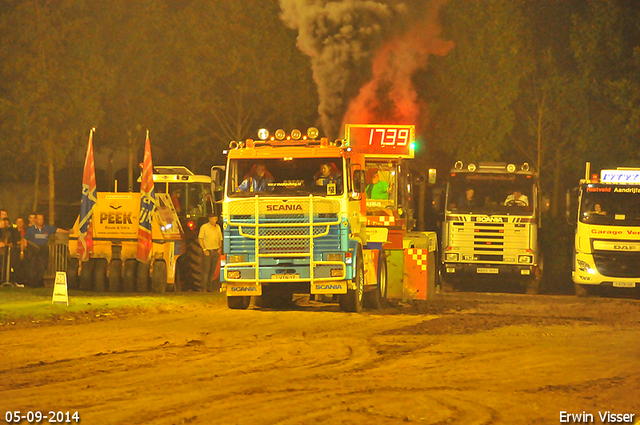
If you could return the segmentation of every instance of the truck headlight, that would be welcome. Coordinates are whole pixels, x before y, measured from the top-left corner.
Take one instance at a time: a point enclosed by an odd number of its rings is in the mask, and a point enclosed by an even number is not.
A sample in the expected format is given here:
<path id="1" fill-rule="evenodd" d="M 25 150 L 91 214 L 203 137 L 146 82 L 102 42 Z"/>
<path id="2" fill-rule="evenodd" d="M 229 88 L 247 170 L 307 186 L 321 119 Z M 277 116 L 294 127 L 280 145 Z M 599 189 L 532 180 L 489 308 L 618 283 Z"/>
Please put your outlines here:
<path id="1" fill-rule="evenodd" d="M 335 254 L 337 253 L 332 253 L 334 254 L 327 254 L 326 256 L 326 260 L 329 261 L 343 261 L 343 257 L 341 253 Z"/>
<path id="2" fill-rule="evenodd" d="M 229 264 L 234 263 L 241 263 L 245 262 L 245 256 L 243 255 L 228 255 L 227 257 L 227 261 Z"/>
<path id="3" fill-rule="evenodd" d="M 532 257 L 528 255 L 519 255 L 518 258 L 518 263 L 521 263 L 528 264 L 532 263 Z"/>
<path id="4" fill-rule="evenodd" d="M 343 271 L 340 267 L 340 269 L 331 269 L 331 277 L 342 277 L 343 275 Z"/>
<path id="5" fill-rule="evenodd" d="M 445 257 L 446 261 L 458 261 L 459 257 L 459 254 L 457 253 L 446 253 Z"/>
<path id="6" fill-rule="evenodd" d="M 584 261 L 577 259 L 579 260 L 576 260 L 577 265 L 580 271 L 587 272 L 591 274 L 595 274 L 595 270 L 591 268 L 590 264 Z"/>
<path id="7" fill-rule="evenodd" d="M 238 270 L 231 270 L 233 271 L 228 271 L 227 275 L 229 279 L 240 279 L 241 277 L 241 272 Z"/>

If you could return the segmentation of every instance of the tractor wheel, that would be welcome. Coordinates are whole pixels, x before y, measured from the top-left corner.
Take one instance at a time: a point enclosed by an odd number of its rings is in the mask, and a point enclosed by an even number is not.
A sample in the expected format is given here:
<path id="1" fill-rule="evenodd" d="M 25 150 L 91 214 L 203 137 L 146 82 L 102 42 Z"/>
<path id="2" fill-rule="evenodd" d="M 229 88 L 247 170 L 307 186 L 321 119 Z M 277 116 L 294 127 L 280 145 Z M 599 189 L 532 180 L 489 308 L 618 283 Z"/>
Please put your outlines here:
<path id="1" fill-rule="evenodd" d="M 145 293 L 149 292 L 149 278 L 150 264 L 148 263 L 139 262 L 137 267 L 136 278 L 136 291 L 140 293 Z"/>
<path id="2" fill-rule="evenodd" d="M 124 274 L 123 276 L 124 292 L 134 292 L 136 283 L 137 260 L 133 259 L 127 259 L 124 264 Z"/>
<path id="3" fill-rule="evenodd" d="M 341 310 L 348 312 L 359 312 L 362 310 L 362 306 L 364 286 L 364 271 L 363 256 L 361 250 L 359 250 L 356 257 L 356 274 L 354 279 L 355 289 L 348 288 L 346 294 L 340 295 L 339 302 Z"/>
<path id="4" fill-rule="evenodd" d="M 78 285 L 79 277 L 78 273 L 79 269 L 79 260 L 76 258 L 69 258 L 67 266 L 67 284 L 69 289 L 78 289 Z"/>
<path id="5" fill-rule="evenodd" d="M 246 296 L 227 296 L 227 300 L 228 306 L 231 309 L 239 309 L 244 310 L 248 308 L 250 304 L 251 298 L 252 297 Z"/>
<path id="6" fill-rule="evenodd" d="M 119 292 L 121 284 L 122 278 L 122 259 L 112 259 L 109 265 L 108 272 L 109 270 L 109 292 Z"/>
<path id="7" fill-rule="evenodd" d="M 88 259 L 90 260 L 82 262 L 79 280 L 79 289 L 83 291 L 91 291 L 93 288 L 93 283 L 92 279 L 93 277 L 93 273 L 94 259 Z"/>
<path id="8" fill-rule="evenodd" d="M 151 285 L 153 293 L 165 293 L 167 285 L 167 268 L 166 264 L 164 260 L 159 260 L 154 262 L 153 269 L 151 276 Z"/>
<path id="9" fill-rule="evenodd" d="M 365 292 L 363 298 L 363 304 L 364 308 L 381 309 L 386 306 L 387 298 L 387 264 L 385 252 L 383 248 L 380 252 L 378 260 L 378 267 L 377 284 L 375 290 Z"/>
<path id="10" fill-rule="evenodd" d="M 93 286 L 95 292 L 105 292 L 105 290 L 107 279 L 107 259 L 100 258 L 95 260 L 93 270 Z"/>
<path id="11" fill-rule="evenodd" d="M 179 269 L 180 283 L 180 289 L 189 290 L 196 290 L 201 288 L 202 262 L 201 255 L 202 251 L 199 245 L 195 242 L 190 242 L 185 253 L 180 256 L 176 267 Z"/>

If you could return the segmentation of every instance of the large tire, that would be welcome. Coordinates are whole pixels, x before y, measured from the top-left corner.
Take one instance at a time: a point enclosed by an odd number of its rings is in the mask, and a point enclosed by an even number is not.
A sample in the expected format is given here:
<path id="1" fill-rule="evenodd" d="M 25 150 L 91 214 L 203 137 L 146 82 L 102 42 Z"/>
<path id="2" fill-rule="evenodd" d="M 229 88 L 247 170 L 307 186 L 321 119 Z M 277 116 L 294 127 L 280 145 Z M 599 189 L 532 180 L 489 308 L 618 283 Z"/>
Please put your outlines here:
<path id="1" fill-rule="evenodd" d="M 109 289 L 108 287 L 109 292 L 120 292 L 120 290 L 122 279 L 122 259 L 112 259 L 109 265 L 108 272 Z"/>
<path id="2" fill-rule="evenodd" d="M 149 292 L 149 281 L 150 263 L 138 262 L 137 270 L 136 275 L 136 291 L 140 293 L 145 293 Z"/>
<path id="3" fill-rule="evenodd" d="M 166 264 L 164 260 L 159 260 L 154 262 L 153 269 L 151 276 L 151 285 L 153 293 L 158 293 L 163 294 L 166 292 L 167 282 L 167 268 Z"/>
<path id="4" fill-rule="evenodd" d="M 123 288 L 125 292 L 135 292 L 136 279 L 137 265 L 137 260 L 133 259 L 129 259 L 125 261 L 124 267 L 123 280 L 124 288 Z"/>
<path id="5" fill-rule="evenodd" d="M 177 266 L 179 268 L 179 272 L 181 283 L 181 289 L 188 290 L 201 290 L 202 262 L 202 251 L 197 242 L 190 242 L 185 253 L 180 256 Z"/>
<path id="6" fill-rule="evenodd" d="M 107 268 L 108 264 L 106 259 L 102 258 L 99 258 L 94 260 L 93 275 L 93 285 L 94 291 L 100 293 L 105 292 L 106 285 L 107 279 Z"/>
<path id="7" fill-rule="evenodd" d="M 247 296 L 227 296 L 227 300 L 228 306 L 231 309 L 238 309 L 245 310 L 249 307 L 251 299 L 251 297 Z"/>
<path id="8" fill-rule="evenodd" d="M 385 252 L 383 248 L 380 252 L 378 259 L 378 267 L 377 282 L 375 290 L 372 290 L 364 293 L 363 300 L 363 308 L 381 309 L 385 307 L 387 303 L 387 264 Z"/>
<path id="9" fill-rule="evenodd" d="M 74 290 L 78 289 L 79 279 L 78 270 L 79 272 L 79 258 L 69 258 L 67 266 L 67 285 L 69 289 L 74 289 Z"/>
<path id="10" fill-rule="evenodd" d="M 358 250 L 356 257 L 356 274 L 354 279 L 355 285 L 355 289 L 348 288 L 346 294 L 340 295 L 339 302 L 341 310 L 348 312 L 355 312 L 359 313 L 362 309 L 362 305 L 364 289 L 364 271 L 363 256 L 361 250 Z"/>
<path id="11" fill-rule="evenodd" d="M 88 259 L 90 260 L 82 262 L 79 280 L 79 289 L 83 291 L 93 291 L 93 273 L 94 259 Z"/>

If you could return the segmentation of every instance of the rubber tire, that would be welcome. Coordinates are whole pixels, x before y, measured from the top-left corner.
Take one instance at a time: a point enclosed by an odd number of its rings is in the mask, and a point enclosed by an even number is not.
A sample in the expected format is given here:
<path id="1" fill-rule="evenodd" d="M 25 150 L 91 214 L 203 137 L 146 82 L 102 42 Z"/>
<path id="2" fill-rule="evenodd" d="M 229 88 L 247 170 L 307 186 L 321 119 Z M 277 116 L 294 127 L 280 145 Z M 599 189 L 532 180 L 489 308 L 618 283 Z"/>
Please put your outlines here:
<path id="1" fill-rule="evenodd" d="M 123 283 L 124 287 L 123 288 L 124 292 L 135 292 L 136 279 L 137 265 L 137 260 L 133 259 L 129 259 L 124 262 Z"/>
<path id="2" fill-rule="evenodd" d="M 118 258 L 119 259 L 112 259 L 109 264 L 108 271 L 108 276 L 109 286 L 108 291 L 114 293 L 120 292 L 121 288 L 122 280 L 122 260 Z"/>
<path id="3" fill-rule="evenodd" d="M 94 259 L 90 259 L 87 261 L 82 262 L 82 265 L 79 278 L 79 289 L 83 291 L 93 291 L 93 273 Z"/>
<path id="4" fill-rule="evenodd" d="M 148 263 L 138 262 L 136 274 L 136 292 L 143 293 L 149 293 L 149 282 L 150 278 L 149 274 L 150 270 L 150 264 Z"/>
<path id="5" fill-rule="evenodd" d="M 151 287 L 153 292 L 163 294 L 166 292 L 167 282 L 167 268 L 166 264 L 164 260 L 159 260 L 154 262 L 153 269 L 151 276 Z"/>
<path id="6" fill-rule="evenodd" d="M 78 273 L 79 269 L 79 258 L 69 258 L 67 266 L 67 284 L 68 288 L 74 290 L 78 289 L 79 281 L 79 277 Z"/>
<path id="7" fill-rule="evenodd" d="M 356 283 L 356 289 L 347 288 L 347 293 L 340 295 L 339 302 L 341 310 L 347 312 L 354 312 L 358 313 L 362 310 L 362 306 L 364 287 L 364 268 L 362 251 L 358 250 L 356 257 L 356 275 L 354 280 Z"/>
<path id="8" fill-rule="evenodd" d="M 363 307 L 379 310 L 387 306 L 387 286 L 388 282 L 387 277 L 388 277 L 386 255 L 384 248 L 380 252 L 378 259 L 378 271 L 376 289 L 364 293 L 363 300 Z"/>
<path id="9" fill-rule="evenodd" d="M 182 267 L 181 274 L 184 284 L 183 288 L 196 290 L 197 289 L 201 289 L 202 267 L 202 249 L 196 241 L 193 241 L 188 244 L 186 253 L 181 257 L 185 257 L 181 263 Z"/>
<path id="10" fill-rule="evenodd" d="M 251 301 L 251 296 L 227 296 L 227 303 L 229 308 L 232 309 L 246 310 L 249 306 Z"/>
<path id="11" fill-rule="evenodd" d="M 106 259 L 102 258 L 98 258 L 94 260 L 93 273 L 93 285 L 94 291 L 100 293 L 105 292 L 107 280 L 107 270 L 108 264 Z"/>

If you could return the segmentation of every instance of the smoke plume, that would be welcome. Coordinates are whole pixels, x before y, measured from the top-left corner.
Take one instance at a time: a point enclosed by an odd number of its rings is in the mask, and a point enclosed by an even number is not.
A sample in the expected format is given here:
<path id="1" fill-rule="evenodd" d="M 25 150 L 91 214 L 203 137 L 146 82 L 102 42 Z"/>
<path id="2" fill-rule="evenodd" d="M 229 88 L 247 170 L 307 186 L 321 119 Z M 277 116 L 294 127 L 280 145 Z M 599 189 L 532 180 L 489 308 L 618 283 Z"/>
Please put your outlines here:
<path id="1" fill-rule="evenodd" d="M 411 79 L 415 71 L 426 67 L 428 58 L 432 54 L 445 55 L 453 47 L 453 43 L 442 41 L 439 37 L 441 28 L 438 22 L 438 12 L 446 0 L 347 0 L 339 1 L 317 0 L 280 0 L 282 19 L 287 26 L 298 31 L 297 43 L 300 50 L 311 58 L 312 69 L 320 100 L 319 111 L 322 129 L 328 137 L 338 137 L 342 132 L 341 124 L 346 123 L 380 123 L 391 122 L 407 124 L 414 124 L 419 114 L 418 97 Z"/>

